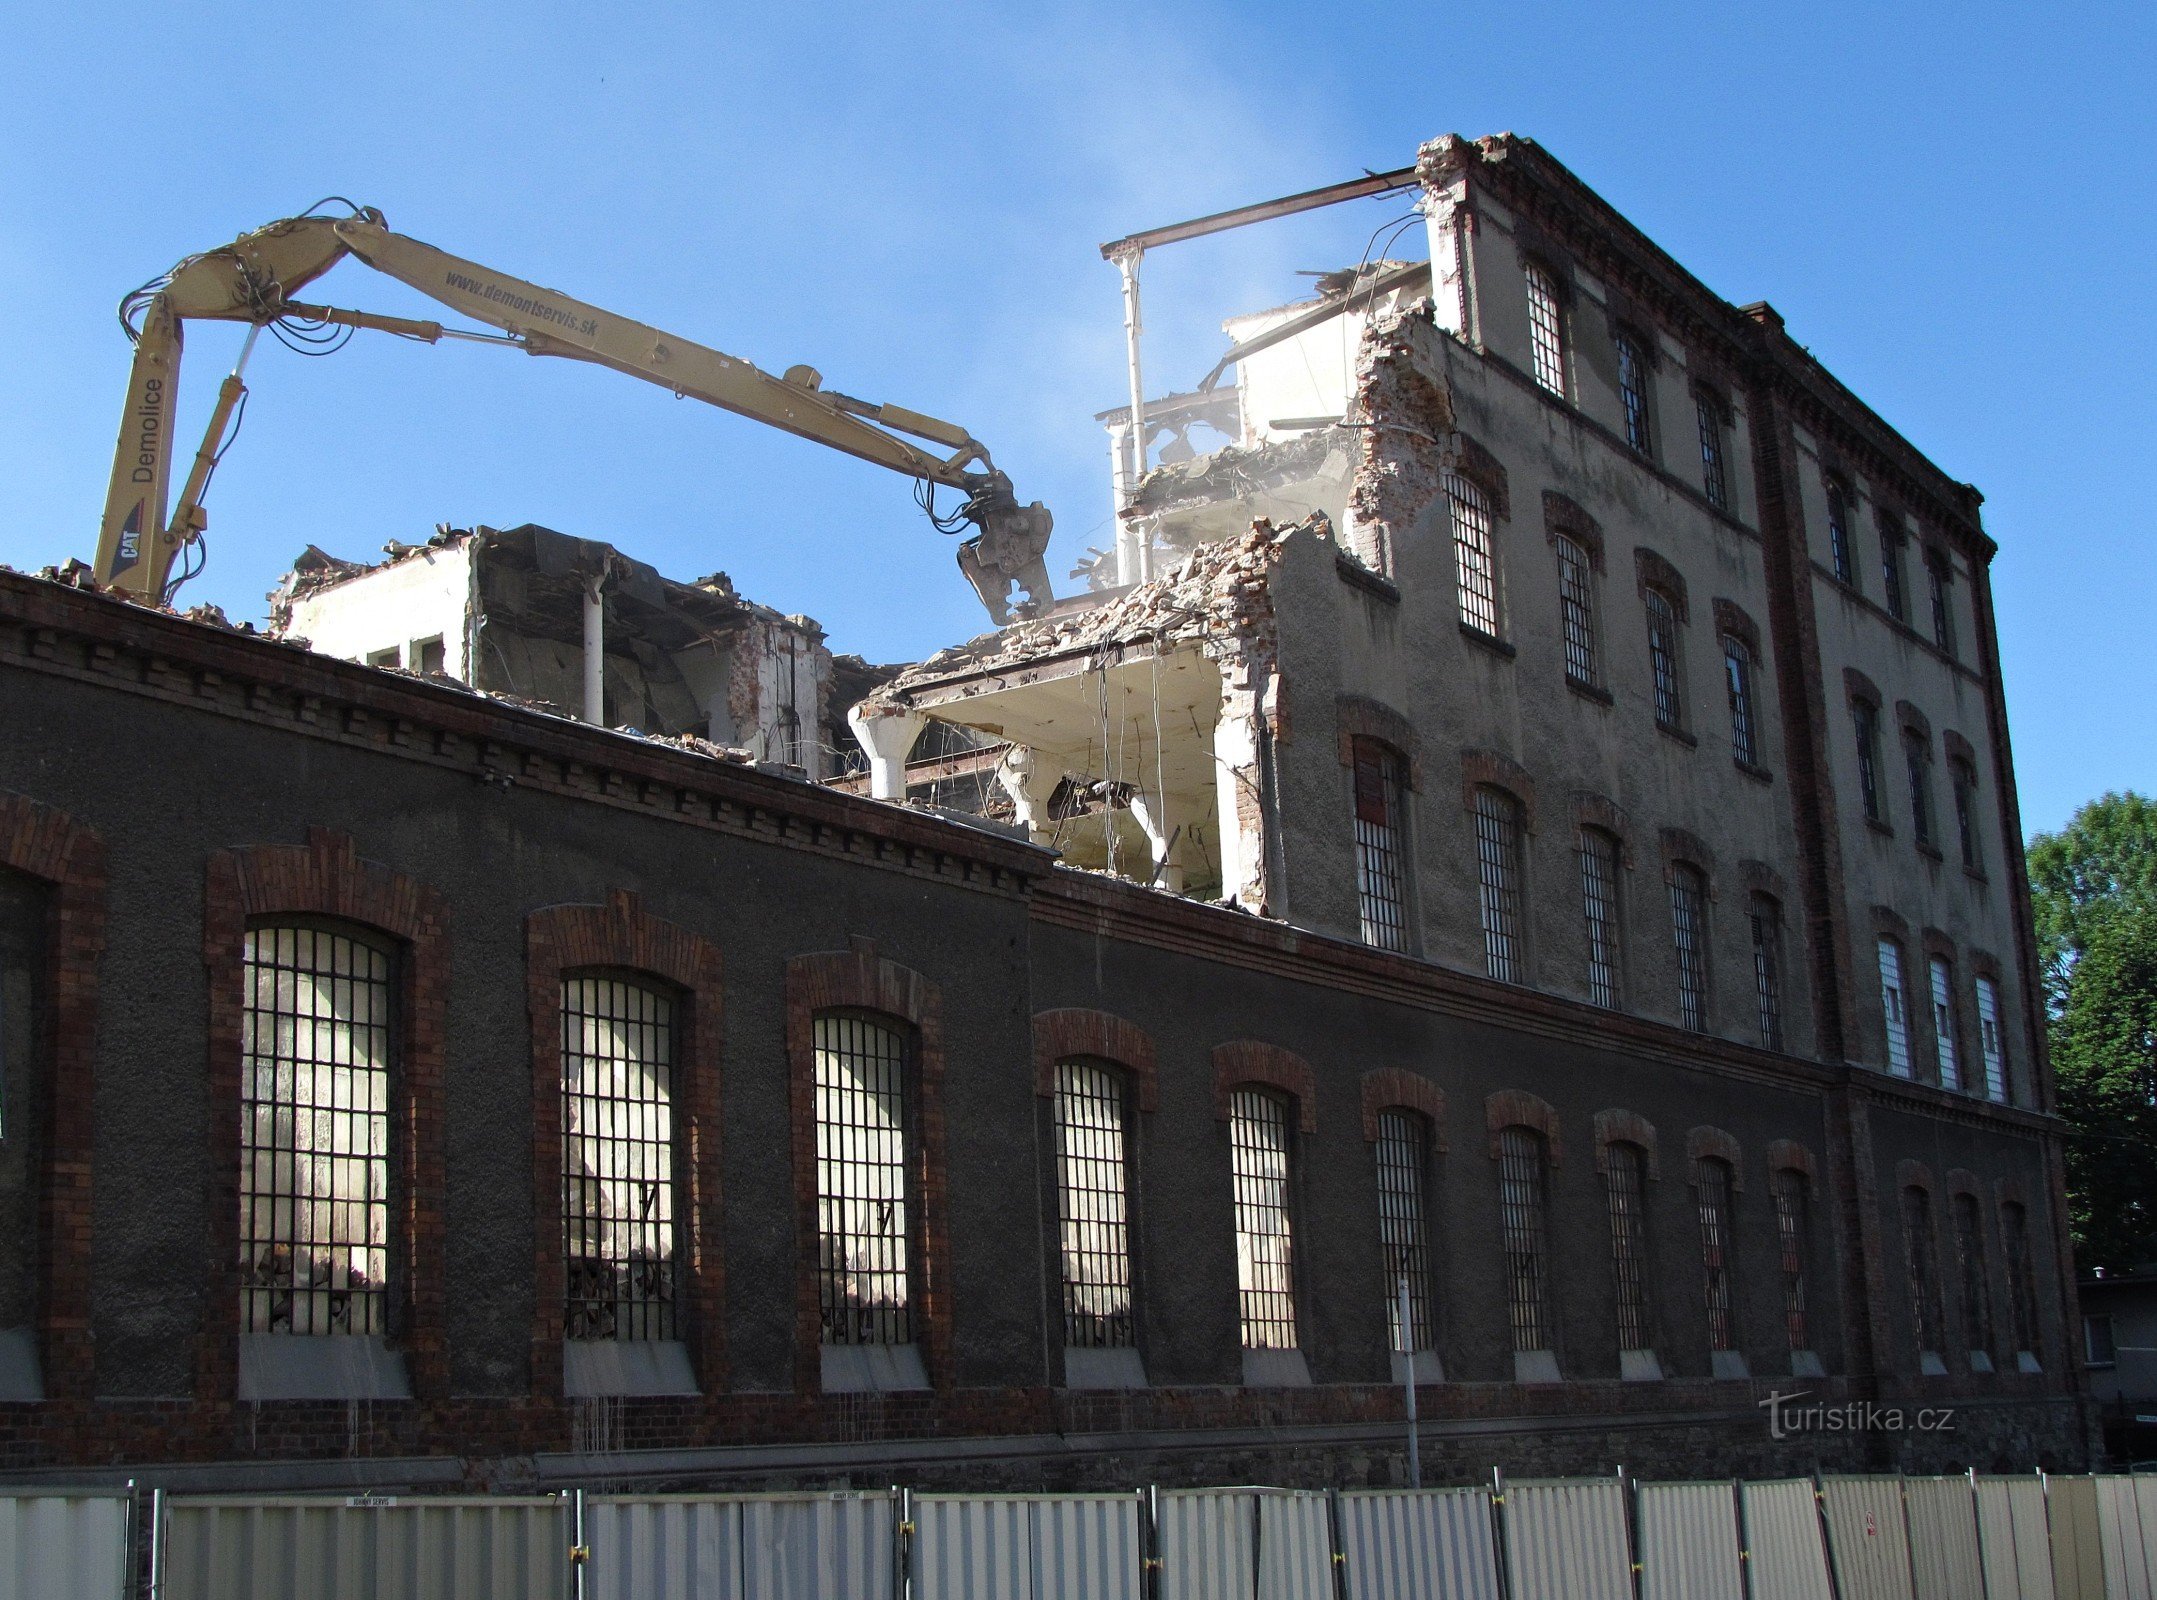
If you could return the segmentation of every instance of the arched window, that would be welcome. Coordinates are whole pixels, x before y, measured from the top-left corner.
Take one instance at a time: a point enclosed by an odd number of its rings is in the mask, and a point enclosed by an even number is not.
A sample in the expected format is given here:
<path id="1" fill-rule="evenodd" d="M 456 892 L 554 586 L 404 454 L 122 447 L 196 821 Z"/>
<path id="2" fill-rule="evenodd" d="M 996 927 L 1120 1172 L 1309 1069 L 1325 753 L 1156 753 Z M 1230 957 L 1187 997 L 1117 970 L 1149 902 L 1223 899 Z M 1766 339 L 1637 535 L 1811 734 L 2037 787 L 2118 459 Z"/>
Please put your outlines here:
<path id="1" fill-rule="evenodd" d="M 1430 1145 L 1429 1127 L 1421 1114 L 1396 1107 L 1379 1112 L 1376 1146 L 1380 1230 L 1390 1349 L 1403 1355 L 1436 1348 L 1426 1195 Z M 1402 1290 L 1406 1289 L 1407 1324 L 1402 1323 Z"/>
<path id="2" fill-rule="evenodd" d="M 1053 1103 L 1065 1346 L 1069 1348 L 1127 1348 L 1134 1345 L 1133 1282 L 1129 1240 L 1129 1193 L 1127 1139 L 1127 1087 L 1124 1074 L 1108 1062 L 1075 1057 L 1058 1063 Z"/>
<path id="3" fill-rule="evenodd" d="M 1879 518 L 1879 529 L 1884 601 L 1890 616 L 1899 621 L 1909 620 L 1904 572 L 1904 553 L 1907 537 L 1901 519 L 1893 513 L 1883 511 Z"/>
<path id="4" fill-rule="evenodd" d="M 912 1342 L 913 1196 L 910 1175 L 911 1116 L 906 1039 L 894 1026 L 871 1016 L 837 1012 L 816 1015 L 813 1028 L 818 1234 L 817 1272 L 823 1344 L 833 1346 L 902 1345 Z"/>
<path id="5" fill-rule="evenodd" d="M 1293 1350 L 1299 1348 L 1294 1277 L 1292 1223 L 1290 1203 L 1291 1145 L 1289 1106 L 1285 1098 L 1265 1089 L 1244 1086 L 1233 1091 L 1230 1104 L 1230 1131 L 1241 1337 L 1246 1350 Z"/>
<path id="6" fill-rule="evenodd" d="M 394 955 L 353 931 L 312 924 L 273 923 L 250 928 L 245 935 L 240 1159 L 240 1330 L 245 1333 L 381 1335 L 388 1331 L 391 1102 Z"/>
<path id="7" fill-rule="evenodd" d="M 1811 1351 L 1808 1315 L 1807 1281 L 1811 1252 L 1810 1198 L 1805 1173 L 1790 1167 L 1780 1167 L 1772 1174 L 1770 1188 L 1775 1208 L 1779 1243 L 1779 1268 L 1784 1326 L 1791 1353 Z"/>
<path id="8" fill-rule="evenodd" d="M 1931 772 L 1932 758 L 1928 739 L 1914 729 L 1905 729 L 1904 740 L 1915 841 L 1921 849 L 1937 850 L 1937 830 L 1934 814 Z"/>
<path id="9" fill-rule="evenodd" d="M 1548 1351 L 1553 1348 L 1547 1310 L 1547 1241 L 1545 1217 L 1548 1154 L 1544 1137 L 1534 1129 L 1514 1124 L 1499 1132 L 1499 1168 L 1503 1243 L 1507 1266 L 1507 1300 L 1513 1347 L 1516 1353 Z"/>
<path id="10" fill-rule="evenodd" d="M 1962 864 L 1968 871 L 1980 873 L 1984 870 L 1976 817 L 1976 775 L 1970 763 L 1958 758 L 1950 762 L 1953 803 Z"/>
<path id="11" fill-rule="evenodd" d="M 1718 1353 L 1738 1350 L 1734 1297 L 1733 1172 L 1728 1162 L 1716 1157 L 1703 1157 L 1695 1163 L 1695 1185 L 1704 1272 L 1703 1287 L 1709 1349 Z"/>
<path id="12" fill-rule="evenodd" d="M 2024 1367 L 2034 1366 L 2038 1354 L 2039 1322 L 2032 1254 L 2026 1209 L 2020 1202 L 2008 1201 L 2000 1206 L 2000 1216 L 2017 1353 L 2028 1358 Z"/>
<path id="13" fill-rule="evenodd" d="M 1884 936 L 1878 939 L 1878 960 L 1886 1038 L 1888 1070 L 1895 1076 L 1910 1078 L 1912 1072 L 1901 949 L 1893 939 Z"/>
<path id="14" fill-rule="evenodd" d="M 1655 715 L 1659 727 L 1675 732 L 1683 730 L 1683 702 L 1681 686 L 1679 628 L 1676 608 L 1668 595 L 1658 587 L 1646 590 L 1645 603 Z"/>
<path id="15" fill-rule="evenodd" d="M 1902 1189 L 1902 1213 L 1906 1266 L 1911 1296 L 1914 1327 L 1921 1365 L 1930 1370 L 1944 1370 L 1941 1302 L 1930 1193 L 1922 1186 L 1913 1184 Z"/>
<path id="16" fill-rule="evenodd" d="M 1588 985 L 1590 999 L 1599 1006 L 1614 1007 L 1618 1004 L 1622 947 L 1618 906 L 1620 849 L 1617 839 L 1605 830 L 1583 826 L 1578 836 L 1588 957 Z"/>
<path id="17" fill-rule="evenodd" d="M 1760 1042 L 1766 1049 L 1781 1050 L 1784 1046 L 1782 994 L 1781 905 L 1768 894 L 1754 893 L 1749 900 L 1748 915 L 1756 990 L 1757 1016 Z"/>
<path id="18" fill-rule="evenodd" d="M 1553 540 L 1558 566 L 1560 615 L 1567 677 L 1574 682 L 1591 688 L 1598 685 L 1598 669 L 1589 555 L 1575 539 L 1559 534 Z"/>
<path id="19" fill-rule="evenodd" d="M 1359 735 L 1352 739 L 1352 766 L 1355 854 L 1360 932 L 1365 942 L 1382 950 L 1405 951 L 1408 947 L 1407 930 L 1406 765 L 1399 753 L 1379 740 Z"/>
<path id="20" fill-rule="evenodd" d="M 561 1133 L 565 1286 L 564 1336 L 573 1339 L 670 1340 L 680 1338 L 681 1186 L 675 1132 L 675 1007 L 667 994 L 626 976 L 568 976 L 561 984 Z"/>
<path id="21" fill-rule="evenodd" d="M 1615 1141 L 1604 1147 L 1605 1181 L 1611 1236 L 1619 1350 L 1646 1351 L 1654 1347 L 1649 1298 L 1646 1232 L 1645 1151 L 1629 1141 Z"/>
<path id="22" fill-rule="evenodd" d="M 1940 650 L 1952 657 L 1955 653 L 1955 636 L 1951 595 L 1952 575 L 1952 560 L 1944 551 L 1934 549 L 1926 551 L 1925 560 L 1931 616 L 1935 641 Z"/>
<path id="23" fill-rule="evenodd" d="M 1696 866 L 1678 861 L 1670 867 L 1669 886 L 1675 961 L 1678 975 L 1681 1024 L 1690 1030 L 1705 1031 L 1708 1024 L 1708 982 L 1706 914 L 1707 894 L 1705 877 Z"/>
<path id="24" fill-rule="evenodd" d="M 1694 396 L 1702 466 L 1703 491 L 1712 506 L 1727 510 L 1729 499 L 1728 479 L 1725 458 L 1724 432 L 1727 409 L 1717 397 L 1703 390 L 1696 390 Z"/>
<path id="25" fill-rule="evenodd" d="M 1979 975 L 1974 982 L 1987 1096 L 1995 1102 L 2006 1103 L 2009 1098 L 2009 1086 L 2000 1019 L 1997 986 L 1989 976 Z"/>
<path id="26" fill-rule="evenodd" d="M 1631 333 L 1620 331 L 1615 340 L 1619 393 L 1623 412 L 1624 435 L 1630 448 L 1644 457 L 1653 457 L 1653 444 L 1647 359 L 1639 341 Z"/>
<path id="27" fill-rule="evenodd" d="M 1964 1342 L 1975 1367 L 1983 1357 L 1983 1365 L 1989 1366 L 1993 1330 L 1980 1210 L 1976 1195 L 1960 1192 L 1951 1201 L 1962 1303 Z"/>
<path id="28" fill-rule="evenodd" d="M 1564 344 L 1561 297 L 1556 280 L 1548 270 L 1536 263 L 1524 263 L 1533 374 L 1537 383 L 1548 392 L 1563 399 L 1566 393 Z"/>
<path id="29" fill-rule="evenodd" d="M 1754 692 L 1754 665 L 1751 649 L 1733 634 L 1724 634 L 1721 639 L 1731 724 L 1731 735 L 1734 760 L 1747 767 L 1759 767 L 1759 738 Z"/>
<path id="30" fill-rule="evenodd" d="M 1519 803 L 1513 796 L 1493 786 L 1480 784 L 1474 792 L 1474 816 L 1477 842 L 1481 914 L 1489 974 L 1503 982 L 1525 982 L 1524 942 L 1521 909 L 1521 824 Z"/>
<path id="31" fill-rule="evenodd" d="M 1494 637 L 1501 633 L 1498 580 L 1493 539 L 1493 519 L 1488 498 L 1475 482 L 1450 470 L 1442 476 L 1448 498 L 1456 557 L 1458 600 L 1461 623 Z"/>
<path id="32" fill-rule="evenodd" d="M 1861 799 L 1865 816 L 1869 821 L 1882 824 L 1886 822 L 1880 776 L 1879 709 L 1872 701 L 1856 697 L 1851 703 Z"/>
<path id="33" fill-rule="evenodd" d="M 1953 968 L 1945 956 L 1933 955 L 1929 962 L 1932 1016 L 1938 1078 L 1941 1087 L 1960 1091 L 1963 1087 L 1958 1041 L 1958 1028 L 1954 1002 Z"/>
<path id="34" fill-rule="evenodd" d="M 1856 586 L 1856 569 L 1852 554 L 1850 531 L 1850 495 L 1840 482 L 1831 478 L 1827 485 L 1827 525 L 1833 574 L 1839 582 L 1852 587 Z"/>

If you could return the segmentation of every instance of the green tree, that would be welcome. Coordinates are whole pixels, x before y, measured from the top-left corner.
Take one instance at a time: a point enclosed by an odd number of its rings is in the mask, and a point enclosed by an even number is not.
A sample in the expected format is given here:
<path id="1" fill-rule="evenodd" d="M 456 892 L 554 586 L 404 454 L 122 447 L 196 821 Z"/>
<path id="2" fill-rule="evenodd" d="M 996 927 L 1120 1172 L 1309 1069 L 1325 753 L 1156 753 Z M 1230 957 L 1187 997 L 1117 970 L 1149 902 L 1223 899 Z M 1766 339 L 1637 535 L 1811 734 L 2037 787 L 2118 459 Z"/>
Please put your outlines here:
<path id="1" fill-rule="evenodd" d="M 2082 807 L 2059 834 L 2037 836 L 2028 852 L 2036 924 L 2041 947 L 2058 1111 L 2069 1128 L 2066 1158 L 2072 1224 L 2081 1268 L 2121 1269 L 2157 1260 L 2157 804 L 2131 793 L 2106 795 Z"/>

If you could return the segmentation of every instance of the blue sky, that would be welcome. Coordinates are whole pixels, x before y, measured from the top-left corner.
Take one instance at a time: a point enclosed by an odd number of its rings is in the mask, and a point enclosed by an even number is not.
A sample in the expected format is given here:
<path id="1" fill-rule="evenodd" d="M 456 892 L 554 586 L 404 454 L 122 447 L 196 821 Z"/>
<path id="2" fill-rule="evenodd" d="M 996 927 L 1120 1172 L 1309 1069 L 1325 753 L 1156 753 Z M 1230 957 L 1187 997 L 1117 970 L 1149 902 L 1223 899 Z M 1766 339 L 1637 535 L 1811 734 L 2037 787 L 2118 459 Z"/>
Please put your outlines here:
<path id="1" fill-rule="evenodd" d="M 1095 247 L 1123 232 L 1411 161 L 1421 139 L 1513 129 L 1539 140 L 1721 294 L 1774 302 L 1798 339 L 1949 472 L 1984 489 L 2025 824 L 2048 829 L 2105 788 L 2157 789 L 2150 618 L 2157 608 L 2148 463 L 2157 411 L 2157 184 L 2150 161 L 2157 8 L 1579 6 L 1224 6 L 1191 1 L 1168 7 L 456 7 L 358 3 L 286 23 L 234 5 L 10 7 L 0 85 L 0 459 L 6 482 L 0 561 L 30 569 L 92 550 L 129 353 L 112 315 L 119 294 L 176 260 L 335 192 L 381 208 L 399 231 L 759 362 L 815 364 L 833 386 L 965 422 L 1059 519 L 1053 572 L 1109 532 L 1105 442 L 1091 417 L 1123 392 L 1117 280 Z M 213 489 L 209 570 L 184 595 L 259 618 L 266 589 L 309 541 L 350 557 L 451 524 L 536 522 L 613 541 L 677 576 L 726 569 L 749 596 L 821 619 L 838 649 L 902 660 L 979 631 L 982 615 L 900 478 L 610 374 L 493 349 L 370 338 L 325 361 L 258 350 L 247 425 Z M 1147 265 L 1149 387 L 1186 386 L 1212 364 L 1221 314 L 1292 297 L 1297 269 L 1341 265 L 1402 205 L 1379 200 L 1159 253 Z M 330 302 L 427 316 L 429 303 L 351 264 L 312 291 Z M 204 328 L 190 341 L 183 434 L 238 346 L 236 329 Z"/>

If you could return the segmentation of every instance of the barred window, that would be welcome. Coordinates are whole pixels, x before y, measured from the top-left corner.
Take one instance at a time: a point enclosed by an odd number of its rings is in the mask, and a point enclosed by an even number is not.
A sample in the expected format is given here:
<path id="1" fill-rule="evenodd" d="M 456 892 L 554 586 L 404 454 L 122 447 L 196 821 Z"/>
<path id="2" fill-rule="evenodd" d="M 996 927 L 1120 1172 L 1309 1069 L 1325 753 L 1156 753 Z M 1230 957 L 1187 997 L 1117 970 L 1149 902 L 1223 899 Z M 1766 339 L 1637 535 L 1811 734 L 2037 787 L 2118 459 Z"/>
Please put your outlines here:
<path id="1" fill-rule="evenodd" d="M 561 984 L 561 1131 L 566 1337 L 577 1339 L 678 1339 L 680 1191 L 675 1139 L 673 1003 L 664 995 L 627 979 L 582 975 Z"/>
<path id="2" fill-rule="evenodd" d="M 1879 710 L 1870 700 L 1852 699 L 1851 706 L 1856 742 L 1861 799 L 1866 819 L 1878 823 L 1885 822 L 1880 776 L 1880 757 L 1878 733 Z"/>
<path id="3" fill-rule="evenodd" d="M 817 1267 L 823 1344 L 838 1346 L 897 1345 L 911 1343 L 912 1197 L 909 1168 L 910 1122 L 906 1045 L 900 1033 L 882 1022 L 843 1012 L 817 1015 L 813 1028 L 819 1248 Z"/>
<path id="4" fill-rule="evenodd" d="M 1663 590 L 1652 588 L 1646 592 L 1645 605 L 1656 721 L 1660 727 L 1673 731 L 1682 731 L 1683 709 L 1680 685 L 1678 621 L 1675 606 Z"/>
<path id="5" fill-rule="evenodd" d="M 1878 942 L 1878 960 L 1887 1046 L 1887 1062 L 1890 1073 L 1908 1079 L 1912 1074 L 1900 947 L 1891 939 L 1883 937 Z"/>
<path id="6" fill-rule="evenodd" d="M 1841 484 L 1831 478 L 1827 486 L 1827 524 L 1833 574 L 1839 582 L 1852 587 L 1856 586 L 1856 572 L 1852 554 L 1849 526 L 1849 495 Z"/>
<path id="7" fill-rule="evenodd" d="M 1566 391 L 1561 303 L 1556 281 L 1545 268 L 1528 262 L 1524 268 L 1528 304 L 1533 372 L 1536 382 L 1547 391 L 1563 399 Z"/>
<path id="8" fill-rule="evenodd" d="M 1383 950 L 1406 951 L 1406 856 L 1403 823 L 1406 789 L 1403 759 L 1394 750 L 1374 740 L 1356 736 L 1352 744 L 1355 859 L 1360 930 L 1365 942 Z"/>
<path id="9" fill-rule="evenodd" d="M 1605 1146 L 1605 1181 L 1611 1231 L 1619 1349 L 1636 1352 L 1653 1348 L 1646 1259 L 1644 1178 L 1646 1157 L 1638 1145 L 1621 1141 Z"/>
<path id="10" fill-rule="evenodd" d="M 1929 965 L 1933 1027 L 1939 1083 L 1943 1088 L 1959 1090 L 1963 1087 L 1959 1057 L 1951 965 L 1944 957 L 1932 956 Z"/>
<path id="11" fill-rule="evenodd" d="M 2010 1301 L 2017 1351 L 2035 1354 L 2038 1349 L 2038 1310 L 2026 1209 L 2019 1202 L 2004 1202 L 2000 1210 Z"/>
<path id="12" fill-rule="evenodd" d="M 1456 556 L 1460 621 L 1491 636 L 1501 633 L 1492 516 L 1489 501 L 1479 486 L 1457 473 L 1446 472 L 1442 478 L 1448 498 Z"/>
<path id="13" fill-rule="evenodd" d="M 1122 1073 L 1106 1062 L 1077 1058 L 1058 1063 L 1053 1108 L 1055 1130 L 1065 1345 L 1080 1348 L 1127 1347 L 1134 1345 L 1132 1274 L 1128 1238 L 1128 1190 L 1126 1140 L 1126 1086 Z"/>
<path id="14" fill-rule="evenodd" d="M 1721 404 L 1706 393 L 1695 393 L 1695 404 L 1701 454 L 1704 493 L 1711 504 L 1719 509 L 1728 509 L 1728 491 L 1723 434 L 1723 414 Z"/>
<path id="15" fill-rule="evenodd" d="M 1884 513 L 1880 523 L 1880 542 L 1884 600 L 1889 613 L 1896 621 L 1907 621 L 1907 603 L 1904 580 L 1904 548 L 1906 537 L 1900 523 Z"/>
<path id="16" fill-rule="evenodd" d="M 1520 811 L 1518 802 L 1506 792 L 1484 784 L 1474 791 L 1474 814 L 1478 855 L 1481 915 L 1489 975 L 1505 982 L 1523 982 L 1525 977 L 1521 909 Z"/>
<path id="17" fill-rule="evenodd" d="M 1631 334 L 1619 333 L 1615 341 L 1619 390 L 1623 410 L 1625 438 L 1631 449 L 1644 456 L 1652 456 L 1652 434 L 1646 357 L 1638 341 Z"/>
<path id="18" fill-rule="evenodd" d="M 1975 815 L 1975 773 L 1967 762 L 1958 759 L 1950 763 L 1954 810 L 1962 864 L 1972 872 L 1982 871 L 1982 859 Z"/>
<path id="19" fill-rule="evenodd" d="M 1904 1187 L 1902 1215 L 1907 1273 L 1912 1297 L 1913 1319 L 1919 1351 L 1937 1354 L 1942 1350 L 1942 1314 L 1930 1196 L 1922 1186 L 1912 1185 Z"/>
<path id="20" fill-rule="evenodd" d="M 1242 1347 L 1250 1349 L 1298 1349 L 1289 1191 L 1290 1173 L 1289 1105 L 1283 1097 L 1257 1088 L 1239 1088 L 1232 1093 L 1230 1127 Z"/>
<path id="21" fill-rule="evenodd" d="M 1933 811 L 1930 751 L 1924 739 L 1914 733 L 1908 733 L 1904 738 L 1914 835 L 1920 847 L 1935 848 L 1936 828 Z"/>
<path id="22" fill-rule="evenodd" d="M 1386 1274 L 1384 1283 L 1391 1350 L 1404 1353 L 1433 1349 L 1437 1344 L 1432 1309 L 1428 1224 L 1425 1193 L 1430 1138 L 1423 1117 L 1397 1108 L 1379 1113 L 1376 1151 L 1381 1242 Z M 1406 1281 L 1409 1324 L 1404 1330 L 1401 1323 L 1401 1285 Z"/>
<path id="23" fill-rule="evenodd" d="M 1773 896 L 1757 893 L 1752 896 L 1748 907 L 1760 1043 L 1769 1050 L 1784 1049 L 1782 1002 L 1781 910 Z"/>
<path id="24" fill-rule="evenodd" d="M 1701 1032 L 1707 1028 L 1708 978 L 1706 932 L 1706 884 L 1703 874 L 1694 866 L 1680 862 L 1670 868 L 1669 889 L 1682 1025 Z"/>
<path id="25" fill-rule="evenodd" d="M 1544 1139 L 1538 1131 L 1514 1124 L 1500 1131 L 1500 1171 L 1502 1230 L 1507 1263 L 1507 1298 L 1513 1345 L 1515 1352 L 1548 1350 L 1552 1347 L 1546 1308 L 1547 1258 L 1545 1212 L 1547 1154 Z"/>
<path id="26" fill-rule="evenodd" d="M 1558 566 L 1560 611 L 1567 678 L 1592 688 L 1598 681 L 1590 562 L 1586 551 L 1573 539 L 1561 535 L 1554 540 Z"/>
<path id="27" fill-rule="evenodd" d="M 1597 828 L 1582 828 L 1578 837 L 1584 912 L 1588 946 L 1588 985 L 1591 1000 L 1598 1005 L 1614 1008 L 1618 1003 L 1621 945 L 1618 900 L 1619 843 L 1614 836 Z"/>
<path id="28" fill-rule="evenodd" d="M 240 1161 L 240 1328 L 249 1333 L 380 1335 L 387 1331 L 393 964 L 390 954 L 347 933 L 306 925 L 266 925 L 245 936 Z"/>
<path id="29" fill-rule="evenodd" d="M 1976 1197 L 1966 1193 L 1956 1195 L 1951 1202 L 1961 1293 L 1965 1349 L 1990 1354 L 1993 1340 L 1991 1309 L 1979 1205 Z"/>
<path id="30" fill-rule="evenodd" d="M 2006 1065 L 1996 985 L 1991 978 L 1981 975 L 1974 981 L 1987 1097 L 1996 1102 L 2006 1103 L 2009 1097 Z"/>
<path id="31" fill-rule="evenodd" d="M 1732 635 L 1725 634 L 1721 640 L 1725 666 L 1734 759 L 1742 765 L 1754 767 L 1760 766 L 1754 688 L 1754 669 L 1751 651 L 1744 642 Z"/>
<path id="32" fill-rule="evenodd" d="M 1951 656 L 1956 652 L 1951 596 L 1952 570 L 1951 559 L 1942 551 L 1928 550 L 1925 560 L 1927 571 L 1929 598 L 1935 641 L 1939 648 Z"/>
<path id="33" fill-rule="evenodd" d="M 1704 1264 L 1704 1300 L 1710 1349 L 1718 1352 L 1737 1349 L 1733 1297 L 1732 1169 L 1726 1161 L 1710 1157 L 1696 1162 L 1695 1185 Z"/>
<path id="34" fill-rule="evenodd" d="M 1791 1168 L 1778 1168 L 1771 1178 L 1771 1192 L 1775 1206 L 1780 1250 L 1780 1272 L 1785 1330 L 1791 1351 L 1811 1349 L 1807 1316 L 1807 1272 L 1811 1251 L 1808 1183 L 1803 1173 Z"/>

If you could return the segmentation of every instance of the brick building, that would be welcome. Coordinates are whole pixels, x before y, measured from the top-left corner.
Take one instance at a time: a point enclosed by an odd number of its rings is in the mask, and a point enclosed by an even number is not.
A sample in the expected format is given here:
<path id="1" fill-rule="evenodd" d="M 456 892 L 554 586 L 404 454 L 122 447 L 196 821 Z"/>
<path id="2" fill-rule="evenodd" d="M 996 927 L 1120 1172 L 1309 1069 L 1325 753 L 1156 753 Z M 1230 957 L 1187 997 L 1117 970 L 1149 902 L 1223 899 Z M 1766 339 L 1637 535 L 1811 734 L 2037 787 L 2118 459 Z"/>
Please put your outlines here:
<path id="1" fill-rule="evenodd" d="M 0 1450 L 24 1474 L 181 1461 L 202 1481 L 558 1481 L 592 1474 L 776 1482 L 847 1475 L 1003 1484 L 1388 1477 L 1410 1370 L 1438 1471 L 1764 1472 L 1827 1465 L 2076 1466 L 2090 1439 L 1978 505 L 1795 346 L 1771 310 L 1722 303 L 1528 141 L 1427 145 L 1416 175 L 1437 268 L 1387 262 L 1233 327 L 1236 388 L 1145 408 L 1167 436 L 1204 421 L 1222 448 L 1128 461 L 1121 580 L 901 673 L 854 713 L 879 798 L 39 581 L 0 574 L 0 1037 L 5 1085 Z M 1954 1433 L 1771 1439 L 1756 1403 L 1773 1391 L 1957 1409 Z M 931 723 L 995 770 L 1017 827 L 906 806 L 907 759 Z"/>

